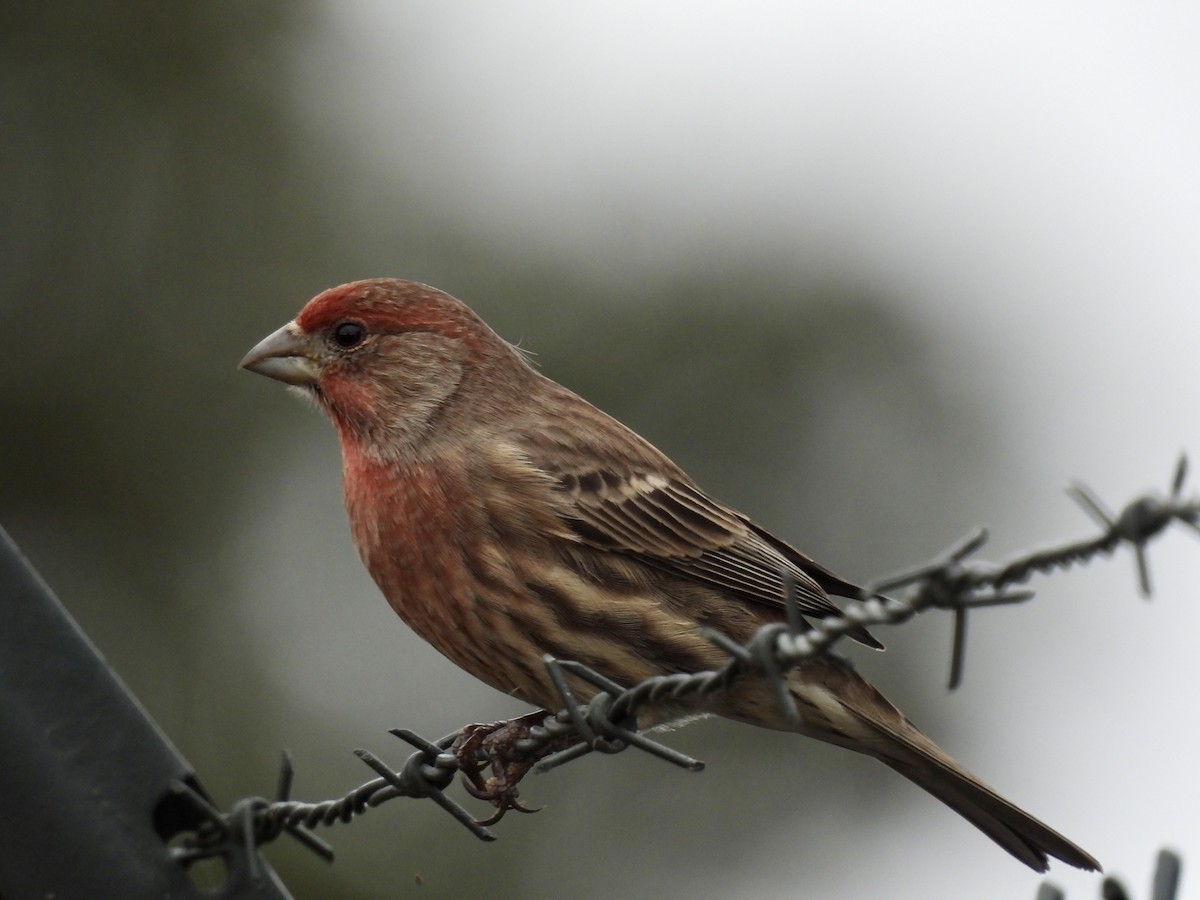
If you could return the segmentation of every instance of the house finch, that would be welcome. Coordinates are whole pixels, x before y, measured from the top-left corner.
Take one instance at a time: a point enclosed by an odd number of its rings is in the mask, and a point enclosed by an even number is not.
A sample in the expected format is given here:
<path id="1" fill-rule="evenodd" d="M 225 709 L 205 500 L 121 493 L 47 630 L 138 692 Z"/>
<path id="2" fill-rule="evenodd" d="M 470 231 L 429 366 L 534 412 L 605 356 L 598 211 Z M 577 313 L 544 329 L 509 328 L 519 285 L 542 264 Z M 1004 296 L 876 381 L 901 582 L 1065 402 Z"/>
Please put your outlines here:
<path id="1" fill-rule="evenodd" d="M 345 505 L 358 552 L 390 605 L 418 634 L 461 667 L 497 689 L 549 710 L 562 704 L 542 662 L 544 653 L 580 662 L 622 684 L 632 685 L 650 676 L 717 669 L 728 657 L 701 634 L 703 628 L 717 629 L 740 643 L 785 615 L 785 580 L 791 580 L 802 614 L 815 619 L 839 613 L 828 594 L 855 597 L 860 590 L 731 508 L 709 497 L 673 462 L 637 434 L 539 372 L 460 301 L 427 285 L 381 278 L 334 287 L 311 300 L 295 319 L 256 345 L 241 367 L 303 389 L 329 416 L 341 441 Z M 671 706 L 642 708 L 637 725 L 643 729 L 699 710 L 773 729 L 794 731 L 875 757 L 944 802 L 1032 869 L 1046 871 L 1049 855 L 1087 871 L 1100 868 L 1092 856 L 991 790 L 937 747 L 844 660 L 828 653 L 798 664 L 787 677 L 802 722 L 795 724 L 781 710 L 764 677 L 747 676 L 694 710 Z M 868 646 L 881 646 L 864 630 L 851 635 Z M 596 689 L 578 684 L 584 697 Z"/>

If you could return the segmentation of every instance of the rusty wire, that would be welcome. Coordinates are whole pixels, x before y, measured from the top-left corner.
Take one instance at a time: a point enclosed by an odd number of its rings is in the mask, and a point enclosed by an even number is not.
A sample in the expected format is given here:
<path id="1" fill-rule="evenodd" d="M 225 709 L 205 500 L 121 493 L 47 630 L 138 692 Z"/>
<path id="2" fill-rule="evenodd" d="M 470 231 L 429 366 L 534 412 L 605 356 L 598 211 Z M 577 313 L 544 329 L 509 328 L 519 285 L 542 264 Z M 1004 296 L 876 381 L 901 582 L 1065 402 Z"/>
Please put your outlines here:
<path id="1" fill-rule="evenodd" d="M 1145 546 L 1174 521 L 1200 533 L 1200 500 L 1182 498 L 1188 462 L 1180 457 L 1167 495 L 1147 494 L 1129 502 L 1117 516 L 1110 513 L 1091 490 L 1073 483 L 1067 491 L 1103 530 L 1097 536 L 1023 554 L 1000 566 L 967 559 L 987 541 L 982 527 L 925 565 L 870 585 L 857 600 L 848 601 L 842 615 L 809 622 L 801 619 L 794 591 L 789 588 L 787 621 L 766 625 L 744 645 L 717 632 L 705 634 L 729 654 L 729 662 L 716 671 L 655 676 L 633 686 L 624 686 L 576 662 L 545 657 L 545 664 L 560 693 L 563 708 L 531 725 L 509 751 L 528 760 L 531 771 L 544 772 L 591 752 L 616 753 L 633 746 L 684 769 L 699 771 L 704 763 L 635 731 L 636 713 L 643 706 L 665 700 L 702 705 L 702 699 L 727 689 L 750 672 L 767 677 L 785 714 L 798 717 L 784 677 L 791 667 L 827 650 L 858 627 L 901 623 L 930 608 L 950 609 L 955 617 L 950 688 L 961 683 L 968 610 L 1023 602 L 1033 597 L 1032 591 L 1012 589 L 1034 575 L 1089 562 L 1126 544 L 1134 549 L 1140 593 L 1147 597 L 1151 590 Z M 229 813 L 221 813 L 187 785 L 178 785 L 178 792 L 203 811 L 208 824 L 172 851 L 183 864 L 220 853 L 226 843 L 265 844 L 288 832 L 324 858 L 332 859 L 332 851 L 311 829 L 348 821 L 394 797 L 429 797 L 481 840 L 495 840 L 494 833 L 444 793 L 463 765 L 452 749 L 466 729 L 431 742 L 405 729 L 389 732 L 417 749 L 397 770 L 364 749 L 354 753 L 379 776 L 338 799 L 312 803 L 290 800 L 292 765 L 286 754 L 275 801 L 252 797 L 238 802 Z M 599 690 L 588 702 L 579 702 L 567 682 L 568 673 Z"/>

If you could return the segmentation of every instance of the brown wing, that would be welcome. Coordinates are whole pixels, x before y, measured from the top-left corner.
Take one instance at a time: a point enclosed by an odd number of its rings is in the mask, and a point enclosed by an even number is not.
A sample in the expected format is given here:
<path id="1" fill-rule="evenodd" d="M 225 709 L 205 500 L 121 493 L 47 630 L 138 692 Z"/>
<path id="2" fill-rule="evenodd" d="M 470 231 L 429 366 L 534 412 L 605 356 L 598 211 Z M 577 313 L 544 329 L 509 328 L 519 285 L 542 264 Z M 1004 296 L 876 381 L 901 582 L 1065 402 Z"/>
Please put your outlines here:
<path id="1" fill-rule="evenodd" d="M 781 608 L 785 601 L 784 571 L 793 581 L 801 613 L 818 618 L 841 613 L 826 591 L 855 596 L 859 590 L 731 509 L 713 500 L 685 479 L 646 472 L 619 472 L 612 468 L 601 470 L 555 472 L 560 489 L 573 501 L 567 523 L 580 539 L 597 548 L 635 555 L 650 565 L 701 582 L 748 601 Z M 862 628 L 850 635 L 865 645 L 882 649 L 882 645 Z"/>

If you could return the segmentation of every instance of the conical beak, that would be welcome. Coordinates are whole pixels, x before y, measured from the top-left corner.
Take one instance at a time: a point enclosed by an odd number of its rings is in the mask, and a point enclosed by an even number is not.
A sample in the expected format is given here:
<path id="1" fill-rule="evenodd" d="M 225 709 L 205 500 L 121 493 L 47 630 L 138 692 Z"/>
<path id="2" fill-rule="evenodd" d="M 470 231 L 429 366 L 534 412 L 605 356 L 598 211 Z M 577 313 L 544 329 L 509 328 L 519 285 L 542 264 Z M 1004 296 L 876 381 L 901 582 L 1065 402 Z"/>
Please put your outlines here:
<path id="1" fill-rule="evenodd" d="M 292 385 L 304 386 L 316 383 L 319 373 L 316 363 L 310 356 L 311 346 L 307 336 L 300 332 L 294 323 L 289 323 L 259 342 L 241 361 L 240 368 Z"/>

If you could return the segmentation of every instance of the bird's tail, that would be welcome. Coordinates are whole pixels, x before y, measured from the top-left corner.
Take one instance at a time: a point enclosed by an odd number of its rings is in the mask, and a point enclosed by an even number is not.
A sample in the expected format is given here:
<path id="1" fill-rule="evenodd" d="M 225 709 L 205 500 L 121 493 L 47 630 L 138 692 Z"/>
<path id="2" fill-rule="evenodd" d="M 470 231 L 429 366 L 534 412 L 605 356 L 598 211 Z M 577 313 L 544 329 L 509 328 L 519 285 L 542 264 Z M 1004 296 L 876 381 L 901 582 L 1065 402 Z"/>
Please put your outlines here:
<path id="1" fill-rule="evenodd" d="M 1100 864 L 1089 854 L 1069 840 L 998 794 L 951 758 L 904 717 L 895 722 L 882 722 L 872 716 L 866 722 L 887 737 L 888 749 L 874 754 L 890 767 L 928 792 L 961 815 L 1008 852 L 1038 872 L 1046 871 L 1050 856 L 1075 867 L 1090 871 L 1100 870 Z"/>
<path id="2" fill-rule="evenodd" d="M 791 725 L 790 729 L 875 757 L 953 809 L 1016 858 L 1038 872 L 1045 872 L 1051 857 L 1086 871 L 1100 870 L 1100 864 L 1087 852 L 995 792 L 943 751 L 841 658 L 830 654 L 802 663 L 793 674 L 791 691 L 801 717 L 801 726 Z M 769 721 L 761 705 L 752 721 L 772 727 L 790 728 L 777 719 Z"/>
<path id="3" fill-rule="evenodd" d="M 1053 857 L 1083 870 L 1094 871 L 1100 868 L 1099 863 L 1082 849 L 1043 823 L 999 795 L 977 779 L 953 765 L 947 766 L 941 760 L 926 758 L 918 762 L 883 759 L 886 764 L 936 797 L 965 818 L 1012 855 L 1040 873 L 1048 869 L 1048 857 Z"/>

